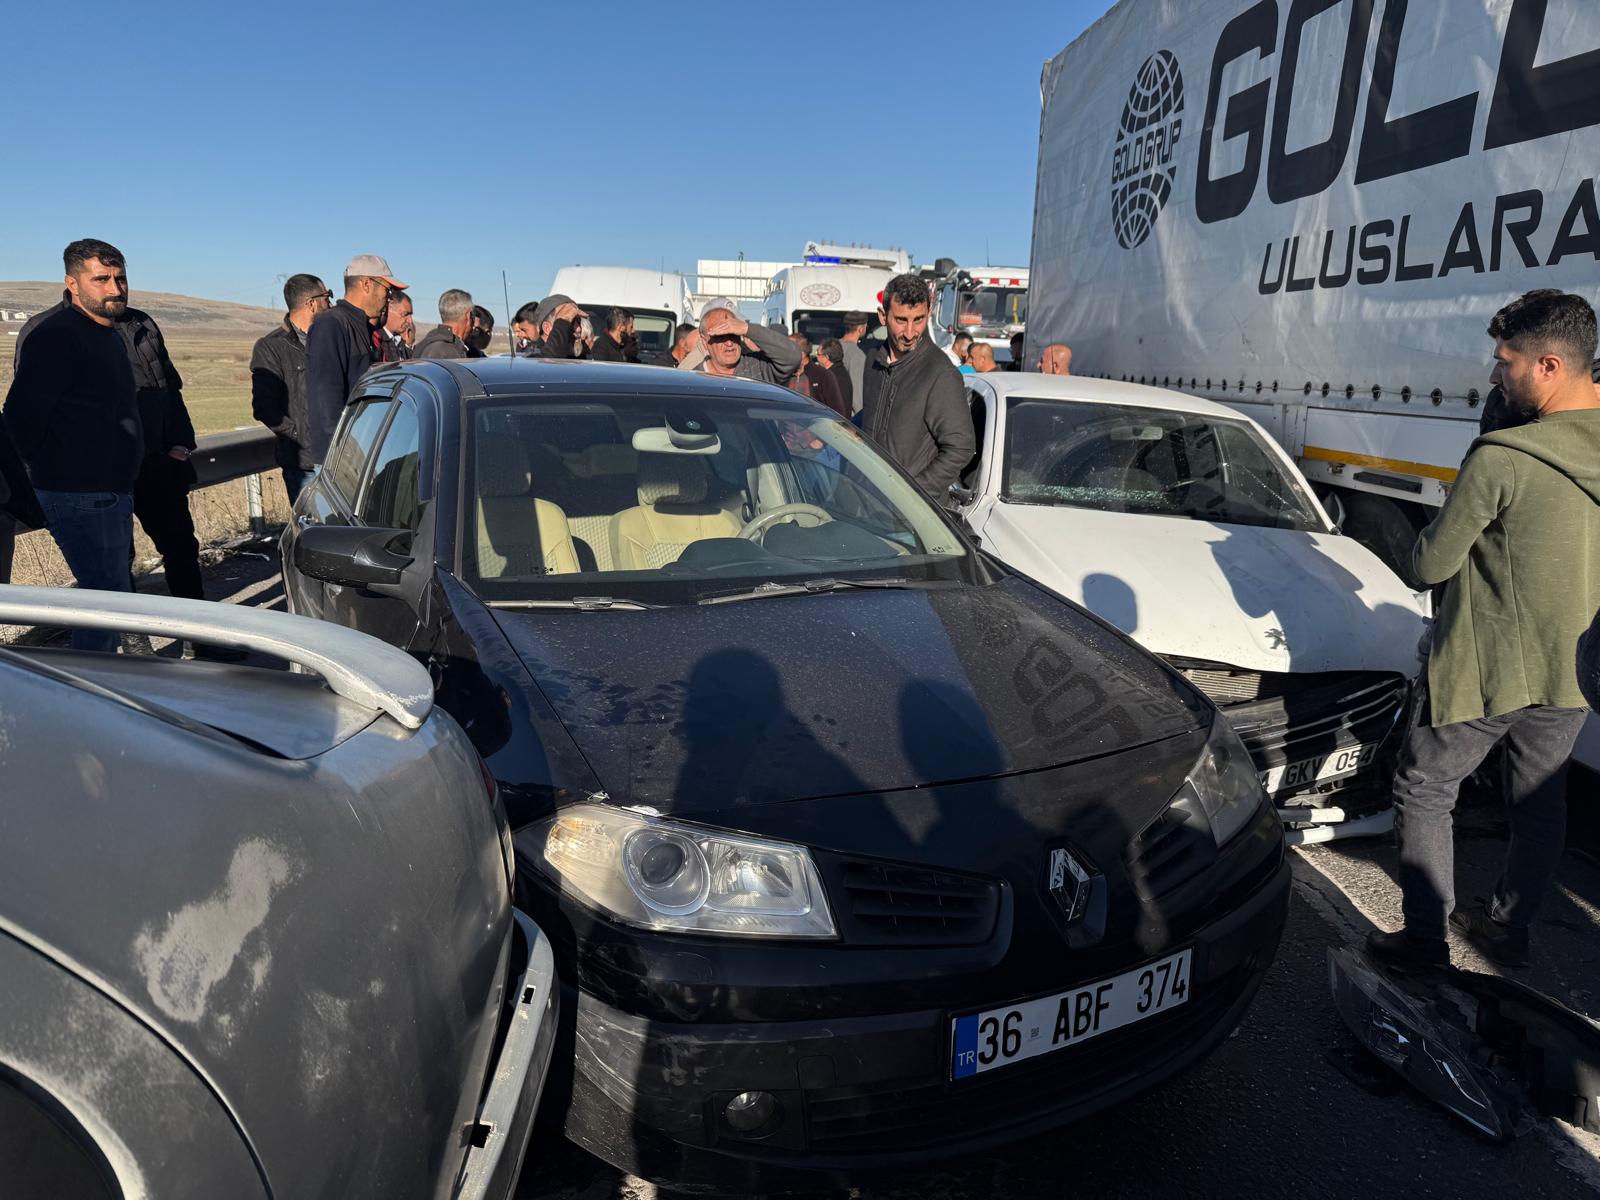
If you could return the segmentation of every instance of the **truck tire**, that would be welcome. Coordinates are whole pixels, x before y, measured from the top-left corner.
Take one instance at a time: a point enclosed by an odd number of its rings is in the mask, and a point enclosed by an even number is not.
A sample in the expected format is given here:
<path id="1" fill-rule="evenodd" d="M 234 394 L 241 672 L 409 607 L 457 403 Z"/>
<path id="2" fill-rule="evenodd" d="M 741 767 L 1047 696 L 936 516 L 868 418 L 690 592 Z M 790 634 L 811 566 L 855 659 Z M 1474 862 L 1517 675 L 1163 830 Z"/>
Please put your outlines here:
<path id="1" fill-rule="evenodd" d="M 1412 553 L 1418 534 L 1422 528 L 1420 506 L 1407 504 L 1383 496 L 1342 490 L 1340 496 L 1345 514 L 1341 531 L 1367 547 L 1403 579 L 1409 582 Z"/>

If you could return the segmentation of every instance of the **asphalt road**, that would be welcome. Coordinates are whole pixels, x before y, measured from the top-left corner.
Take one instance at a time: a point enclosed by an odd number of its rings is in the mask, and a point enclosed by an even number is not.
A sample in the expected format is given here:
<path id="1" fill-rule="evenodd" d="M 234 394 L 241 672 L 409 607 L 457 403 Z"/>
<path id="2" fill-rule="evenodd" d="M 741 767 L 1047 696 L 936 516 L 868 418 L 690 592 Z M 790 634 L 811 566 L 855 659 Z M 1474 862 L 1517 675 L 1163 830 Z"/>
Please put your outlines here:
<path id="1" fill-rule="evenodd" d="M 861 1200 L 1023 1200 L 1076 1193 L 1125 1197 L 1216 1196 L 1325 1197 L 1574 1198 L 1600 1195 L 1600 1139 L 1550 1120 L 1507 1147 L 1489 1145 L 1448 1114 L 1409 1091 L 1378 1097 L 1345 1078 L 1324 1056 L 1343 1041 L 1343 1027 L 1328 1005 L 1327 947 L 1358 943 L 1371 927 L 1399 925 L 1394 848 L 1383 838 L 1295 850 L 1295 886 L 1289 922 L 1276 963 L 1238 1033 L 1201 1066 L 1163 1089 L 1051 1135 L 997 1153 L 885 1179 L 864 1180 L 844 1195 Z M 1534 966 L 1516 976 L 1600 1020 L 1600 865 L 1569 852 L 1554 893 L 1535 929 Z M 526 1161 L 519 1200 L 644 1200 L 671 1193 L 620 1173 L 563 1141 L 535 1142 Z M 1458 894 L 1465 899 L 1490 889 L 1504 843 L 1497 806 L 1479 801 L 1458 815 Z M 207 569 L 213 595 L 282 608 L 281 591 L 268 560 L 234 556 Z M 1475 970 L 1493 969 L 1464 946 L 1456 945 L 1457 964 Z"/>

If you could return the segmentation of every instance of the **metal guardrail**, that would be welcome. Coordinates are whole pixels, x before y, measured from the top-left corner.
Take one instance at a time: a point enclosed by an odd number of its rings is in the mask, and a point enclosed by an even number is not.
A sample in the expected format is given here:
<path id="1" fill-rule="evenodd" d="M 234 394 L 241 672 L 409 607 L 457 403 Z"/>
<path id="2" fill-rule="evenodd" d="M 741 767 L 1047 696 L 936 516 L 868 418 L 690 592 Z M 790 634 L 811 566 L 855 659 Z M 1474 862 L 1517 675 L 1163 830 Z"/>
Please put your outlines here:
<path id="1" fill-rule="evenodd" d="M 208 435 L 197 439 L 197 446 L 189 460 L 196 470 L 198 487 L 205 487 L 277 469 L 274 452 L 275 437 L 270 430 L 260 426 Z"/>
<path id="2" fill-rule="evenodd" d="M 190 458 L 197 475 L 196 487 L 201 488 L 245 478 L 248 510 L 251 533 L 264 533 L 265 523 L 261 478 L 263 473 L 277 469 L 274 434 L 266 428 L 258 426 L 199 437 Z"/>

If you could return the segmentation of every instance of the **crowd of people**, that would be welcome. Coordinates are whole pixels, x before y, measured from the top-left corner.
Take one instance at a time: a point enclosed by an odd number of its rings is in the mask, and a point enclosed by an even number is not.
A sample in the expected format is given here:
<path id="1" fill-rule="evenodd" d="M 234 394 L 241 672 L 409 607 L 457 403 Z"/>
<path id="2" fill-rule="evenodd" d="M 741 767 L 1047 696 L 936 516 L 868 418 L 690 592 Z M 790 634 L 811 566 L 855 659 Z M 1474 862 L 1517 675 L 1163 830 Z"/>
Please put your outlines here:
<path id="1" fill-rule="evenodd" d="M 167 587 L 177 597 L 204 599 L 198 544 L 188 503 L 196 436 L 182 395 L 183 383 L 154 318 L 130 305 L 126 258 L 113 244 L 84 238 L 65 248 L 63 300 L 29 320 L 17 337 L 14 378 L 0 421 L 0 583 L 9 580 L 16 528 L 48 528 L 80 588 L 131 590 L 132 528 L 136 518 L 162 559 Z M 992 348 L 962 335 L 951 352 L 938 350 L 929 334 L 930 294 L 922 278 L 908 273 L 891 280 L 883 294 L 884 339 L 870 338 L 868 313 L 846 313 L 841 335 L 814 344 L 802 333 L 751 323 L 725 297 L 705 304 L 698 322 L 677 324 L 668 349 L 642 353 L 633 315 L 620 306 L 591 314 L 560 293 L 522 305 L 511 320 L 510 343 L 515 355 L 661 366 L 784 386 L 857 423 L 940 503 L 975 450 L 973 432 L 959 372 L 994 369 Z M 410 291 L 380 255 L 360 254 L 345 265 L 339 298 L 317 274 L 297 273 L 286 279 L 283 322 L 254 343 L 249 365 L 253 416 L 275 435 L 274 454 L 291 505 L 324 461 L 344 407 L 366 372 L 378 365 L 410 359 L 468 359 L 487 355 L 495 318 L 464 289 L 449 288 L 437 299 L 438 324 L 419 337 Z M 1037 369 L 1067 374 L 1072 352 L 1060 344 L 1044 347 Z M 71 637 L 77 648 L 115 650 L 116 635 L 79 629 Z M 1008 369 L 1020 369 L 1022 345 L 1017 335 Z"/>

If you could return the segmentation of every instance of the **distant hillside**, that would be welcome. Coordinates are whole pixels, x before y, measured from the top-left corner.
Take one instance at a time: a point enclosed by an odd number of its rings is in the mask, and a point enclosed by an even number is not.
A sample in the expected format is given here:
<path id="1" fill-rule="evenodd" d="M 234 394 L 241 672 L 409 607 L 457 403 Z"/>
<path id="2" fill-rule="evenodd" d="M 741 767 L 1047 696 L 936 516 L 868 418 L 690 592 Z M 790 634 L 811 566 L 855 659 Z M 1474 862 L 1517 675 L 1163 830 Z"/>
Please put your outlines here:
<path id="1" fill-rule="evenodd" d="M 255 306 L 135 289 L 131 297 L 132 305 L 153 314 L 165 334 L 226 337 L 261 336 L 282 320 L 282 312 Z M 0 281 L 0 331 L 16 330 L 22 322 L 15 317 L 19 312 L 32 314 L 53 305 L 61 298 L 62 286 L 59 282 Z"/>

